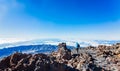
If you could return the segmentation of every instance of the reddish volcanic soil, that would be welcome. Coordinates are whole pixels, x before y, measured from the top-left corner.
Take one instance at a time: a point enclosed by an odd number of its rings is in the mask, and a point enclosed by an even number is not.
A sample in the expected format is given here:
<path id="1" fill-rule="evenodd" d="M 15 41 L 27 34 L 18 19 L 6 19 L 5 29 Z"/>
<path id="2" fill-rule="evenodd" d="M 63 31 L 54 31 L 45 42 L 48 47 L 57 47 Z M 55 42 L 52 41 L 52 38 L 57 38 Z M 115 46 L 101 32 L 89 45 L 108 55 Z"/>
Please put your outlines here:
<path id="1" fill-rule="evenodd" d="M 65 43 L 60 43 L 58 46 L 58 51 L 54 52 L 51 53 L 47 55 L 45 54 L 35 54 L 33 55 L 31 54 L 15 53 L 7 57 L 3 58 L 0 62 L 0 71 L 120 71 L 120 43 L 118 43 L 114 45 L 110 46 L 100 45 L 98 47 L 94 47 L 90 46 L 85 48 L 78 48 L 73 50 L 69 50 L 66 45 Z"/>

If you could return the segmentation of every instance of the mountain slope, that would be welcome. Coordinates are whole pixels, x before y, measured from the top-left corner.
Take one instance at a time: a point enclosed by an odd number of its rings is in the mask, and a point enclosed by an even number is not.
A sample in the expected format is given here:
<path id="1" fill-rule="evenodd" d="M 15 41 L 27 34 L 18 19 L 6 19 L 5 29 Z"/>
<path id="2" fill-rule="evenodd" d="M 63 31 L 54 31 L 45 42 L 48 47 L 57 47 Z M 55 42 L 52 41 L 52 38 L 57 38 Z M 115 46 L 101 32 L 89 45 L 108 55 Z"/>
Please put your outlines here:
<path id="1" fill-rule="evenodd" d="M 35 54 L 36 53 L 49 53 L 53 51 L 56 51 L 57 50 L 57 46 L 53 45 L 47 45 L 43 44 L 45 45 L 32 45 L 20 46 L 12 47 L 0 49 L 0 57 L 2 57 L 7 56 L 16 52 L 29 53 Z M 73 49 L 75 47 L 69 46 L 68 47 L 69 49 Z"/>
<path id="2" fill-rule="evenodd" d="M 13 43 L 8 43 L 0 44 L 0 49 L 5 48 L 14 47 L 19 46 L 23 46 L 28 45 L 26 46 L 31 45 L 43 45 L 43 44 L 47 45 L 45 44 L 50 45 L 55 45 L 55 46 L 59 44 L 60 43 L 64 42 L 69 46 L 76 46 L 76 43 L 79 43 L 81 47 L 92 46 L 105 45 L 110 45 L 120 42 L 120 40 L 78 40 L 80 39 L 74 40 L 69 40 L 55 39 L 40 39 L 38 40 L 32 40 L 19 42 Z"/>
<path id="3" fill-rule="evenodd" d="M 30 53 L 48 53 L 54 51 L 58 50 L 57 49 L 57 45 L 62 42 L 64 42 L 69 46 L 67 47 L 71 49 L 75 47 L 76 47 L 76 43 L 79 43 L 81 47 L 93 46 L 104 45 L 112 45 L 116 43 L 120 42 L 120 40 L 108 40 L 110 41 L 106 40 L 67 40 L 53 39 L 43 39 L 41 40 L 37 40 L 25 41 L 13 43 L 10 43 L 0 44 L 0 57 L 8 56 L 9 55 L 15 52 Z"/>

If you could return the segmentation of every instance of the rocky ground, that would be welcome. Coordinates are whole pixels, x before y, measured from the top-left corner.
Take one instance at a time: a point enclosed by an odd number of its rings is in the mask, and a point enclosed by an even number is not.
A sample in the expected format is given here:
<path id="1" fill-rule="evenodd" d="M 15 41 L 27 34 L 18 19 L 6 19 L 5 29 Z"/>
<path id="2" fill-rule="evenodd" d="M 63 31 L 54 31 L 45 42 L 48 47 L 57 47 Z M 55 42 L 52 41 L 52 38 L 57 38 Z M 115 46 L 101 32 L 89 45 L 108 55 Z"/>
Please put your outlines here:
<path id="1" fill-rule="evenodd" d="M 118 43 L 114 45 L 110 46 L 100 45 L 98 47 L 94 47 L 90 46 L 85 48 L 79 48 L 72 50 L 71 50 L 67 48 L 65 43 L 60 43 L 58 46 L 58 51 L 54 52 L 51 53 L 47 55 L 45 54 L 31 54 L 15 53 L 7 57 L 3 58 L 0 62 L 0 71 L 120 71 L 120 43 Z"/>

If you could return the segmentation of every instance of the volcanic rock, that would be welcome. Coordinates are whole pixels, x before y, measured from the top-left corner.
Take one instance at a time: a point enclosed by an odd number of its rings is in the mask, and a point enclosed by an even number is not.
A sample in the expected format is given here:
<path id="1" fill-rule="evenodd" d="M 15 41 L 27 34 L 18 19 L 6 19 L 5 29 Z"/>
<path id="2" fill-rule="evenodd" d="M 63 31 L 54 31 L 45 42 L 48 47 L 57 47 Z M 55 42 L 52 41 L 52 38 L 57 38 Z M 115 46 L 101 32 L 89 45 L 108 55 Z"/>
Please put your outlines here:
<path id="1" fill-rule="evenodd" d="M 66 43 L 60 43 L 58 46 L 57 57 L 63 59 L 67 59 L 68 61 L 71 57 L 71 50 L 66 47 Z"/>
<path id="2" fill-rule="evenodd" d="M 118 44 L 118 43 L 111 46 L 100 45 L 97 47 L 93 47 L 91 46 L 83 48 L 78 49 L 79 52 L 78 53 L 74 53 L 75 49 L 74 51 L 67 48 L 66 43 L 60 43 L 58 46 L 58 50 L 49 54 L 40 54 L 42 53 L 36 54 L 28 54 L 18 53 L 18 52 L 11 55 L 2 59 L 0 62 L 0 71 L 120 71 L 120 44 Z"/>

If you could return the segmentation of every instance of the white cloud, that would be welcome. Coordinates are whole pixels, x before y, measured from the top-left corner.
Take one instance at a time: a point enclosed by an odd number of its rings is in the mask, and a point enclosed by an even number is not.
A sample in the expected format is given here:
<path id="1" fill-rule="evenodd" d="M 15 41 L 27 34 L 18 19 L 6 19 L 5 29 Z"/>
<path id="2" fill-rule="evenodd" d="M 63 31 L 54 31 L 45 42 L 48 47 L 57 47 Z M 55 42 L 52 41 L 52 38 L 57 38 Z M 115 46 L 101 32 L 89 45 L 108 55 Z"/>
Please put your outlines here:
<path id="1" fill-rule="evenodd" d="M 0 44 L 7 43 L 13 43 L 21 41 L 25 41 L 27 40 L 23 39 L 18 38 L 20 39 L 16 38 L 4 38 L 0 39 Z"/>

